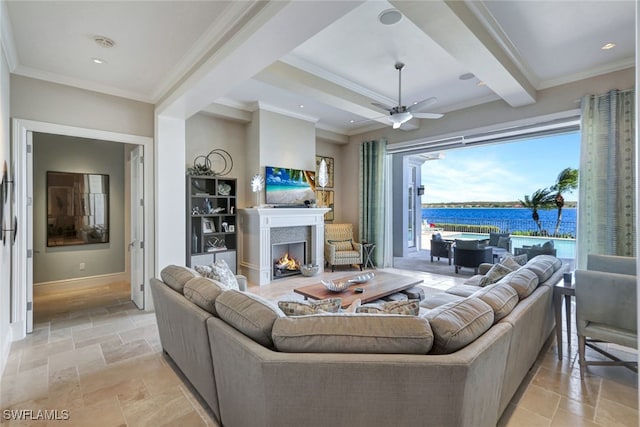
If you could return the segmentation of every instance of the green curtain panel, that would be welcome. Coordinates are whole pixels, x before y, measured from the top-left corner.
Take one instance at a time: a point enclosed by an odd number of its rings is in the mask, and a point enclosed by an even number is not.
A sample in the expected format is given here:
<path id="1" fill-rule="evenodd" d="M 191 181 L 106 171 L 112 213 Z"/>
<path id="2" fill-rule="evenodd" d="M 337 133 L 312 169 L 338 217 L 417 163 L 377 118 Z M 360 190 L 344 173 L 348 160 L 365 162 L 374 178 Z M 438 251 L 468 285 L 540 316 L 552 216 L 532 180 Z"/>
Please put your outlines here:
<path id="1" fill-rule="evenodd" d="M 619 91 L 614 90 L 602 95 L 589 95 L 582 98 L 581 130 L 582 134 L 580 166 L 577 249 L 576 268 L 586 268 L 587 254 L 593 254 L 636 256 L 635 238 L 635 220 L 636 216 L 635 197 L 636 187 L 635 164 L 635 131 L 634 90 Z"/>
<path id="2" fill-rule="evenodd" d="M 360 241 L 374 243 L 377 247 L 373 254 L 377 266 L 383 266 L 384 262 L 385 222 L 385 162 L 387 141 L 383 139 L 379 141 L 366 141 L 361 144 L 360 149 L 359 174 L 359 192 L 360 196 L 359 207 L 359 233 Z"/>

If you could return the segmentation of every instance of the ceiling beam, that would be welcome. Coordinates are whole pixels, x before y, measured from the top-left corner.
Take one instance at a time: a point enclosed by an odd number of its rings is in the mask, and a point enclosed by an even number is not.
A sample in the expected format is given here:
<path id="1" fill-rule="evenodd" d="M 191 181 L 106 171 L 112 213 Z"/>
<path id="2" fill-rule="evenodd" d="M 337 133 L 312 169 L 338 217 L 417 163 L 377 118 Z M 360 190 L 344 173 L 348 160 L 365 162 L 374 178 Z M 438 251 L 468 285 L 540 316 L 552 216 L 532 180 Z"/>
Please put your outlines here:
<path id="1" fill-rule="evenodd" d="M 517 107 L 535 103 L 535 89 L 516 65 L 495 41 L 487 30 L 463 1 L 456 1 L 438 0 L 426 1 L 390 0 L 392 4 L 428 36 L 437 43 L 453 57 L 466 67 L 506 102 L 513 107 Z"/>
<path id="2" fill-rule="evenodd" d="M 245 81 L 362 3 L 362 0 L 325 2 L 315 1 L 284 1 L 273 0 L 264 2 L 257 2 L 246 14 L 208 53 L 160 102 L 156 110 L 160 114 L 185 119 L 210 105 L 212 101 L 225 96 L 229 89 Z"/>

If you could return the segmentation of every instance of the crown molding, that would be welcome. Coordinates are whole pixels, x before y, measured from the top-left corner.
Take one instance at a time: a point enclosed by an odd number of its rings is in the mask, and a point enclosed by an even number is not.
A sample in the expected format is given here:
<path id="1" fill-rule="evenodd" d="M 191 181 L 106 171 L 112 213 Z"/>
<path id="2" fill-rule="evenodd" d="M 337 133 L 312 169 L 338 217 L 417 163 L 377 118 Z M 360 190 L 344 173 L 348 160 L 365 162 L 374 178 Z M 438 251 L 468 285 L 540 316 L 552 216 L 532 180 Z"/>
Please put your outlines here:
<path id="1" fill-rule="evenodd" d="M 295 112 L 278 107 L 259 101 L 258 101 L 254 103 L 253 102 L 251 111 L 253 112 L 258 110 L 262 110 L 271 112 L 294 118 L 302 120 L 316 124 L 319 120 L 319 118 Z"/>
<path id="2" fill-rule="evenodd" d="M 185 54 L 177 61 L 175 66 L 161 82 L 153 92 L 151 99 L 157 102 L 161 99 L 173 88 L 195 67 L 211 52 L 213 46 L 218 46 L 232 31 L 235 26 L 243 19 L 254 10 L 254 6 L 259 2 L 255 0 L 229 2 L 229 6 L 214 21 Z"/>
<path id="3" fill-rule="evenodd" d="M 9 17 L 6 1 L 0 1 L 0 39 L 4 55 L 7 61 L 10 72 L 14 72 L 19 63 L 15 41 L 13 36 L 11 23 Z"/>
<path id="4" fill-rule="evenodd" d="M 635 67 L 635 57 L 626 58 L 619 61 L 605 64 L 602 66 L 570 75 L 565 76 L 555 79 L 546 80 L 541 82 L 537 90 L 545 89 L 582 80 L 630 68 Z"/>
<path id="5" fill-rule="evenodd" d="M 540 83 L 540 80 L 523 58 L 519 51 L 498 22 L 482 1 L 477 2 L 465 2 L 466 5 L 488 32 L 496 43 L 512 62 L 517 67 L 532 86 L 535 87 Z"/>
<path id="6" fill-rule="evenodd" d="M 19 66 L 14 70 L 14 74 L 45 81 L 64 85 L 101 93 L 108 95 L 125 98 L 132 100 L 153 104 L 154 102 L 150 97 L 139 93 L 119 89 L 112 86 L 98 84 L 96 83 L 44 71 L 21 65 L 17 65 Z"/>
<path id="7" fill-rule="evenodd" d="M 397 99 L 392 99 L 378 93 L 355 83 L 355 82 L 344 78 L 328 71 L 327 70 L 300 58 L 290 53 L 279 60 L 291 66 L 302 70 L 337 85 L 376 101 L 384 104 L 393 106 L 397 105 Z"/>

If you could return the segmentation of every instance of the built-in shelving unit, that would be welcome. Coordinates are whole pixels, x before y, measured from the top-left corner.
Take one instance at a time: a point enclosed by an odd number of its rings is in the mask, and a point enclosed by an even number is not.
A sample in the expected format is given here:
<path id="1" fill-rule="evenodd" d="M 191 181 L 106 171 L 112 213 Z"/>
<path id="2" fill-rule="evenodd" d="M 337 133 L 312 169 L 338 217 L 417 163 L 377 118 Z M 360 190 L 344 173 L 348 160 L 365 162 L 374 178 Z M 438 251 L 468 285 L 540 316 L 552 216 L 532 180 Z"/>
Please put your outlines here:
<path id="1" fill-rule="evenodd" d="M 224 259 L 235 274 L 237 267 L 237 225 L 236 220 L 237 180 L 233 178 L 202 176 L 186 176 L 186 191 L 187 197 L 186 262 L 187 266 L 202 265 L 208 265 L 219 259 Z"/>

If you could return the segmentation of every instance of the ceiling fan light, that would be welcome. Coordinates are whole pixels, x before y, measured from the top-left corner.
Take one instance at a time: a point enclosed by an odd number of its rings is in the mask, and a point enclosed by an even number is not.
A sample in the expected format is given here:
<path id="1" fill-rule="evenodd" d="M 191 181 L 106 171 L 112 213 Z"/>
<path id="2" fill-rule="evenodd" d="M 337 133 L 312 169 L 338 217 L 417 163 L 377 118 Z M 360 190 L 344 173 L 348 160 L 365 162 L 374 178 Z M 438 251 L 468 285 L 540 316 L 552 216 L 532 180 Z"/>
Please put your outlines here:
<path id="1" fill-rule="evenodd" d="M 408 121 L 413 117 L 411 113 L 407 111 L 405 112 L 393 114 L 389 116 L 389 120 L 393 123 L 393 128 L 396 129 L 400 127 L 403 124 Z"/>

